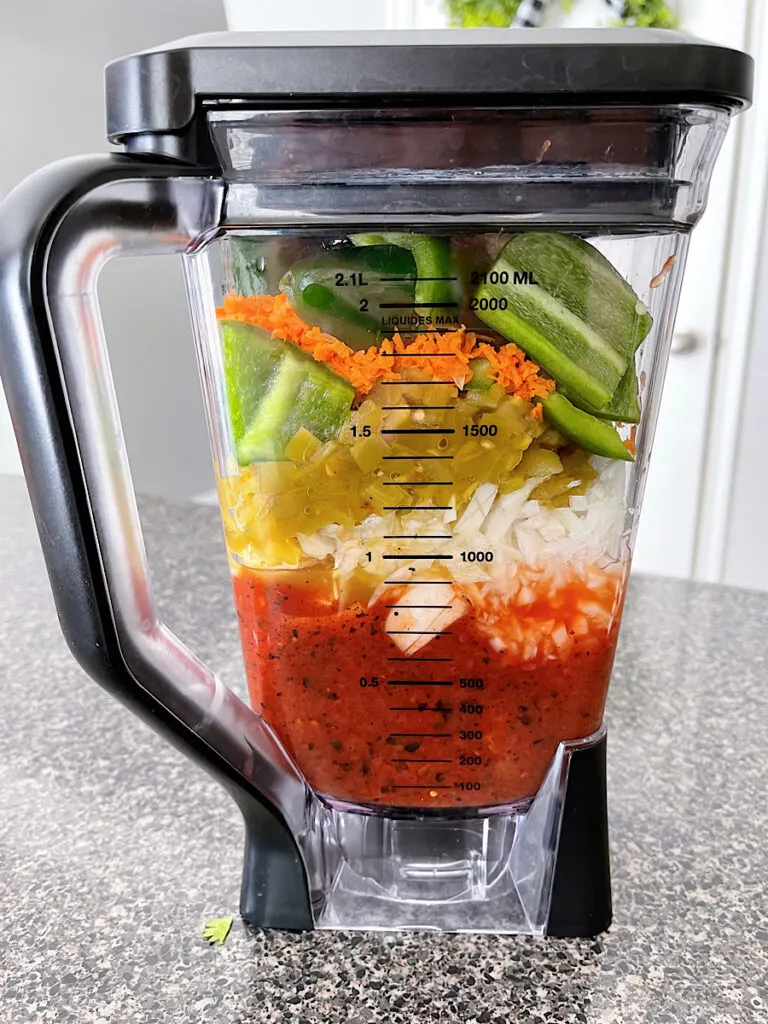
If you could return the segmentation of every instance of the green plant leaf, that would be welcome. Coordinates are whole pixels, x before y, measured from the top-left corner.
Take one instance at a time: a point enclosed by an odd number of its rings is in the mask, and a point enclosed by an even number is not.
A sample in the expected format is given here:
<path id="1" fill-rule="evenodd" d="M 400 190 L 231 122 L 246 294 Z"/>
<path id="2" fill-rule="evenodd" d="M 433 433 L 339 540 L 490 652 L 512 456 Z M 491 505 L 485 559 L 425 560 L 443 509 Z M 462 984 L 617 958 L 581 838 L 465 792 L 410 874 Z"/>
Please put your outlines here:
<path id="1" fill-rule="evenodd" d="M 229 934 L 233 924 L 233 916 L 229 916 L 220 918 L 208 920 L 204 925 L 203 938 L 211 944 L 216 944 L 223 945 Z"/>
<path id="2" fill-rule="evenodd" d="M 624 6 L 621 17 L 621 22 L 624 26 L 643 28 L 658 28 L 673 29 L 679 27 L 679 19 L 667 0 L 625 0 Z"/>
<path id="3" fill-rule="evenodd" d="M 521 0 L 444 0 L 446 9 L 452 26 L 467 28 L 490 27 L 508 27 L 512 24 L 519 8 Z"/>
<path id="4" fill-rule="evenodd" d="M 492 27 L 509 27 L 517 14 L 521 0 L 444 0 L 444 6 L 452 26 L 467 28 Z M 625 0 L 623 11 L 617 24 L 629 27 L 673 29 L 679 27 L 679 19 L 668 0 Z M 574 0 L 551 0 L 552 7 L 559 3 L 564 10 L 569 11 L 574 5 Z"/>

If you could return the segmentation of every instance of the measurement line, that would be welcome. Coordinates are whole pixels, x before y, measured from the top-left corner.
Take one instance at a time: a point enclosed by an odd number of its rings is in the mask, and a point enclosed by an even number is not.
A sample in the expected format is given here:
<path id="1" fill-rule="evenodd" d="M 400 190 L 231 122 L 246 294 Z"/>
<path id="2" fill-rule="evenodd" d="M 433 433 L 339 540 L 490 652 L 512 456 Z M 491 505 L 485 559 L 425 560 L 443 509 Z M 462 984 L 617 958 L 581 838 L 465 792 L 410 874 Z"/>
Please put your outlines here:
<path id="1" fill-rule="evenodd" d="M 416 302 L 412 303 L 378 303 L 379 310 L 390 309 L 394 310 L 403 309 L 407 310 L 420 308 L 433 309 L 457 309 L 459 304 L 456 302 Z"/>
<path id="2" fill-rule="evenodd" d="M 391 763 L 430 763 L 449 764 L 453 763 L 451 759 L 412 758 L 392 758 Z"/>
<path id="3" fill-rule="evenodd" d="M 421 282 L 437 282 L 441 281 L 450 282 L 454 282 L 458 280 L 456 276 L 450 277 L 419 277 L 415 278 L 411 276 L 405 277 L 382 277 L 379 279 L 380 283 L 412 282 L 416 283 Z"/>
<path id="4" fill-rule="evenodd" d="M 415 428 L 392 428 L 380 430 L 383 435 L 407 435 L 420 434 L 443 435 L 455 434 L 457 432 L 452 428 Z"/>
<path id="5" fill-rule="evenodd" d="M 440 712 L 451 711 L 451 708 L 437 707 L 415 707 L 410 706 L 406 707 L 390 707 L 389 710 L 393 711 L 424 712 Z"/>
<path id="6" fill-rule="evenodd" d="M 384 560 L 392 560 L 403 559 L 407 560 L 416 559 L 434 559 L 451 560 L 454 556 L 450 554 L 414 554 L 385 554 L 382 556 Z"/>
<path id="7" fill-rule="evenodd" d="M 434 580 L 422 581 L 407 579 L 409 580 L 385 580 L 384 585 L 396 585 L 400 586 L 408 584 L 408 586 L 415 585 L 448 585 L 453 586 L 453 580 Z"/>
<path id="8" fill-rule="evenodd" d="M 383 486 L 403 487 L 426 486 L 452 486 L 454 485 L 452 481 L 412 481 L 404 480 L 402 481 L 393 481 L 391 482 L 383 481 Z"/>
<path id="9" fill-rule="evenodd" d="M 390 511 L 409 511 L 428 510 L 433 511 L 448 510 L 452 510 L 452 506 L 443 506 L 425 505 L 423 506 L 385 506 L 383 510 Z"/>
<path id="10" fill-rule="evenodd" d="M 380 381 L 379 384 L 384 385 L 413 386 L 418 386 L 420 387 L 434 385 L 449 385 L 457 387 L 456 382 L 452 380 L 412 381 L 401 381 Z"/>
<path id="11" fill-rule="evenodd" d="M 392 733 L 388 735 L 392 738 L 452 738 L 453 734 L 418 733 Z"/>
<path id="12" fill-rule="evenodd" d="M 403 487 L 424 486 L 453 486 L 453 481 L 405 481 L 382 481 L 383 486 Z"/>
<path id="13" fill-rule="evenodd" d="M 453 658 L 439 657 L 418 657 L 414 656 L 410 657 L 406 656 L 402 657 L 396 656 L 392 656 L 387 658 L 388 661 L 400 661 L 409 663 L 420 662 L 440 662 L 449 663 L 453 661 Z"/>
<path id="14" fill-rule="evenodd" d="M 387 685 L 400 686 L 432 686 L 451 687 L 454 685 L 453 681 L 425 681 L 403 680 L 389 680 Z"/>
<path id="15" fill-rule="evenodd" d="M 382 461 L 396 461 L 413 460 L 417 461 L 430 460 L 451 460 L 455 457 L 452 455 L 403 455 L 399 456 L 383 456 Z"/>
<path id="16" fill-rule="evenodd" d="M 452 786 L 442 785 L 431 785 L 427 784 L 425 785 L 394 785 L 390 788 L 397 790 L 405 790 L 420 789 L 432 791 L 439 790 L 449 790 L 453 788 Z"/>
<path id="17" fill-rule="evenodd" d="M 404 325 L 400 327 L 391 328 L 383 327 L 380 328 L 381 333 L 391 338 L 398 334 L 415 334 L 415 333 L 427 335 L 432 334 L 444 334 L 448 329 L 458 327 L 458 322 L 446 324 L 441 328 L 435 329 L 418 328 L 412 325 Z M 416 353 L 416 355 L 420 355 L 424 353 Z"/>
<path id="18" fill-rule="evenodd" d="M 414 353 L 405 351 L 407 352 L 380 352 L 379 356 L 394 358 L 399 357 L 412 358 Z M 442 353 L 437 352 L 433 353 L 418 353 L 419 358 L 424 357 L 430 358 L 437 357 L 455 357 L 457 353 L 450 352 Z"/>
<path id="19" fill-rule="evenodd" d="M 383 406 L 382 409 L 391 411 L 398 410 L 452 410 L 455 406 L 433 405 L 407 405 L 403 406 Z"/>
<path id="20" fill-rule="evenodd" d="M 388 605 L 390 604 L 384 606 L 389 609 L 417 609 L 440 610 L 447 610 L 451 608 L 451 605 L 423 605 L 401 604 Z"/>

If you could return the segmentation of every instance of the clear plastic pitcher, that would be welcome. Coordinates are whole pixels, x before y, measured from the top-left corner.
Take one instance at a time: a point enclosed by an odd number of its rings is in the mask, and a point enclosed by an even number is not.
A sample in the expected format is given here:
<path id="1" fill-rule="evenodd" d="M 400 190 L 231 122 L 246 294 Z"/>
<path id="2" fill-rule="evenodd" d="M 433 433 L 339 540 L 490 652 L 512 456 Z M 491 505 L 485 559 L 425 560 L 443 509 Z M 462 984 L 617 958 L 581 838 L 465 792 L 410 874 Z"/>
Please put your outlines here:
<path id="1" fill-rule="evenodd" d="M 749 58 L 670 33 L 451 33 L 362 42 L 221 36 L 185 42 L 118 62 L 108 70 L 110 133 L 129 156 L 47 171 L 10 198 L 0 221 L 41 282 L 48 314 L 32 289 L 26 317 L 7 302 L 3 330 L 6 381 L 40 517 L 61 515 L 82 537 L 47 553 L 68 635 L 89 670 L 147 711 L 226 780 L 245 810 L 248 843 L 242 911 L 252 922 L 290 927 L 409 927 L 590 934 L 610 920 L 604 793 L 604 709 L 690 230 L 703 212 L 712 167 L 732 114 L 749 99 Z M 110 256 L 156 250 L 183 254 L 252 711 L 239 702 L 156 621 L 93 294 L 98 267 Z M 64 507 L 42 508 L 41 422 L 67 436 L 52 440 Z M 5 242 L 5 297 L 23 294 Z M 71 591 L 71 564 L 82 565 L 83 595 Z M 38 353 L 39 379 L 24 352 Z M 108 665 L 95 637 L 105 633 Z"/>
<path id="2" fill-rule="evenodd" d="M 685 235 L 548 230 L 341 232 L 259 237 L 230 235 L 223 244 L 217 331 L 208 338 L 206 357 L 216 411 L 219 488 L 252 704 L 266 718 L 313 788 L 332 804 L 436 809 L 510 806 L 535 795 L 561 742 L 593 736 L 600 728 L 623 602 L 649 422 L 641 410 L 653 403 L 653 366 L 668 338 Z"/>

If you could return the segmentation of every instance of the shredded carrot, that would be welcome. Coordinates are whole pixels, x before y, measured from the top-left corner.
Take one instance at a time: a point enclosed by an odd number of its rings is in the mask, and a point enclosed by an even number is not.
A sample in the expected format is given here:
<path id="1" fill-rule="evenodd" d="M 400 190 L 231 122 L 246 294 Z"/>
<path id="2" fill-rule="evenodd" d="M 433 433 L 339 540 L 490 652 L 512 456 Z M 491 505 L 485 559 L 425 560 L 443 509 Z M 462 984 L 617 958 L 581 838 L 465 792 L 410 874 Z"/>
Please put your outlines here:
<path id="1" fill-rule="evenodd" d="M 229 293 L 217 311 L 217 318 L 251 323 L 286 341 L 296 344 L 350 382 L 360 394 L 367 394 L 381 380 L 399 380 L 403 370 L 414 367 L 433 375 L 438 366 L 441 379 L 452 379 L 461 388 L 473 377 L 469 361 L 480 357 L 489 360 L 489 378 L 497 381 L 507 391 L 527 401 L 546 397 L 555 387 L 554 381 L 539 376 L 539 367 L 511 342 L 497 349 L 481 336 L 462 327 L 440 334 L 418 335 L 407 343 L 397 334 L 366 350 L 355 351 L 338 339 L 304 322 L 292 309 L 285 295 L 242 296 Z M 437 353 L 441 354 L 439 364 L 432 357 Z"/>
<path id="2" fill-rule="evenodd" d="M 624 445 L 633 457 L 635 457 L 637 453 L 636 442 L 637 426 L 633 425 L 630 432 L 630 436 L 624 440 Z"/>
<path id="3" fill-rule="evenodd" d="M 676 261 L 676 257 L 673 255 L 666 260 L 661 269 L 649 282 L 649 288 L 654 289 L 660 287 L 665 277 L 673 267 Z"/>
<path id="4" fill-rule="evenodd" d="M 317 361 L 325 362 L 333 371 L 349 380 L 356 390 L 364 394 L 371 390 L 378 380 L 388 375 L 392 369 L 392 360 L 381 355 L 381 350 L 372 347 L 366 351 L 354 351 L 347 345 L 316 327 L 309 326 L 293 311 L 285 295 L 262 295 L 244 297 L 230 294 L 225 297 L 223 306 L 217 309 L 218 318 L 251 323 L 279 338 L 293 343 L 311 353 Z"/>

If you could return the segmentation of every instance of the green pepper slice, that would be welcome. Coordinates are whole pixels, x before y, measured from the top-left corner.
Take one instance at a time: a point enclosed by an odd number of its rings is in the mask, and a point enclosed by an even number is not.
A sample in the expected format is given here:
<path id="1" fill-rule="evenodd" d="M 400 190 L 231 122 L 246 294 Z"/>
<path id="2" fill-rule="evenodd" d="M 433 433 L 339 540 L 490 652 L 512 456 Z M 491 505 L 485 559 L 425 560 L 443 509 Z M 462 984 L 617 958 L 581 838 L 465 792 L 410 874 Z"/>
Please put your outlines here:
<path id="1" fill-rule="evenodd" d="M 545 418 L 563 437 L 591 453 L 613 459 L 627 461 L 634 461 L 631 453 L 625 446 L 617 431 L 611 424 L 577 408 L 561 394 L 554 392 L 542 404 Z"/>

